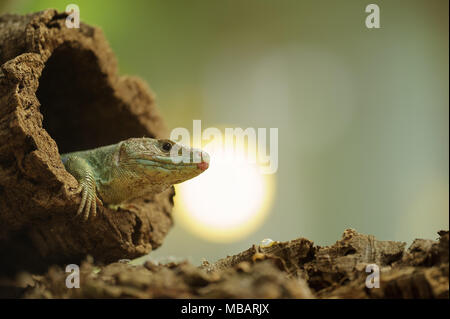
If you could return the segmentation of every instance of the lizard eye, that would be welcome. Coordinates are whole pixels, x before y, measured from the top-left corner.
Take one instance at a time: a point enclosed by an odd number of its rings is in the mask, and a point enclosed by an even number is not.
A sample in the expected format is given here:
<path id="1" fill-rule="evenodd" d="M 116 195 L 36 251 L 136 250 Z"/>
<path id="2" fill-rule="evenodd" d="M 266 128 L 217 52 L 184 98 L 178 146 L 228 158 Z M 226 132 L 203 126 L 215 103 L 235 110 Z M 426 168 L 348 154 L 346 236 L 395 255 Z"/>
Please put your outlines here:
<path id="1" fill-rule="evenodd" d="M 169 152 L 172 148 L 172 144 L 168 142 L 164 142 L 162 145 L 162 149 L 167 152 Z"/>

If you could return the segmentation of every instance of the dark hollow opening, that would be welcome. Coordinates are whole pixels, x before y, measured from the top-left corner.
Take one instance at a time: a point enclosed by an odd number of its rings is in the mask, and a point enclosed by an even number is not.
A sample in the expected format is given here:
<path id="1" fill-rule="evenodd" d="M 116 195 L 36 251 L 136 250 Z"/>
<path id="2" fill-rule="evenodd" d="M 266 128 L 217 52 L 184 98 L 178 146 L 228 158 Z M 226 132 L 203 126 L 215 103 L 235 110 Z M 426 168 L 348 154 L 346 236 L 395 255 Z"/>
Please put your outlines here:
<path id="1" fill-rule="evenodd" d="M 108 82 L 108 75 L 101 71 L 98 63 L 98 59 L 92 51 L 78 48 L 74 43 L 64 43 L 51 54 L 41 75 L 39 86 L 36 94 L 41 104 L 40 110 L 43 115 L 43 126 L 56 142 L 61 153 L 83 150 L 116 143 L 130 137 L 140 137 L 148 134 L 144 127 L 138 122 L 137 118 L 128 112 L 119 98 L 115 97 L 114 90 Z"/>

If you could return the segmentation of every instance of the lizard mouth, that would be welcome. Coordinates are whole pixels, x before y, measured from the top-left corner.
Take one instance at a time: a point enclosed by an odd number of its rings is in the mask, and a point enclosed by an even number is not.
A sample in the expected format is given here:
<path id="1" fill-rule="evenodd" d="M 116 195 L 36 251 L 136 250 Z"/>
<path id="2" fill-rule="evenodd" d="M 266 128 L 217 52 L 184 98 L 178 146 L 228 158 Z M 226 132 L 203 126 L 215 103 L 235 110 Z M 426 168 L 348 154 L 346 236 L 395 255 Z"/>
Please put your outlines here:
<path id="1" fill-rule="evenodd" d="M 209 162 L 205 161 L 198 163 L 191 163 L 193 162 L 185 163 L 178 160 L 178 161 L 171 158 L 163 158 L 165 159 L 158 158 L 146 159 L 142 158 L 138 158 L 134 160 L 145 166 L 159 167 L 162 168 L 172 170 L 177 170 L 182 167 L 186 168 L 189 167 L 195 169 L 199 169 L 204 172 L 209 166 Z"/>
<path id="2" fill-rule="evenodd" d="M 132 159 L 143 165 L 146 166 L 158 167 L 171 170 L 176 170 L 182 167 L 187 168 L 187 167 L 204 171 L 209 168 L 209 155 L 205 152 L 200 152 L 200 162 L 196 161 L 195 163 L 193 157 L 188 158 L 179 156 L 180 157 L 162 156 L 152 156 L 138 157 Z"/>

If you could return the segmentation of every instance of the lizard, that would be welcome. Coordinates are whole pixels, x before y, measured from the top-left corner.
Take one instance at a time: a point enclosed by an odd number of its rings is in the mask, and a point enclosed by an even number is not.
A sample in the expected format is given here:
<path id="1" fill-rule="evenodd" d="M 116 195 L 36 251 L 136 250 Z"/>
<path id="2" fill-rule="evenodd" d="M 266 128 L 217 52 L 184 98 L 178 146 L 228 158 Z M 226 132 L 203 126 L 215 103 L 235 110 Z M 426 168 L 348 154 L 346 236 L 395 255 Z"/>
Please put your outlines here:
<path id="1" fill-rule="evenodd" d="M 128 207 L 131 200 L 147 195 L 160 193 L 175 184 L 181 183 L 202 173 L 209 167 L 209 155 L 205 152 L 198 149 L 191 148 L 167 139 L 144 138 L 130 138 L 115 144 L 88 150 L 67 153 L 60 156 L 66 170 L 78 181 L 79 185 L 75 192 L 81 194 L 81 201 L 75 216 L 82 216 L 86 222 L 91 214 L 94 218 L 97 213 L 97 206 L 106 206 L 115 210 Z"/>

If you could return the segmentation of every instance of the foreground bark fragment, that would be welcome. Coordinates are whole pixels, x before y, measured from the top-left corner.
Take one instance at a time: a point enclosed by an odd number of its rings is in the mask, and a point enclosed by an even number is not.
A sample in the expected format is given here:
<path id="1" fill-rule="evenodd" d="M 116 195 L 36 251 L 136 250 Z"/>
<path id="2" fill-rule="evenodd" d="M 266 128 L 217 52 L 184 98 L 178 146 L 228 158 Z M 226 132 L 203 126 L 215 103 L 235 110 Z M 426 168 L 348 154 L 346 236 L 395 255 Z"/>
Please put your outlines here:
<path id="1" fill-rule="evenodd" d="M 22 283 L 23 288 L 20 295 L 29 298 L 121 298 L 125 297 L 140 298 L 445 298 L 449 297 L 448 231 L 441 231 L 439 241 L 417 240 L 406 251 L 404 243 L 388 241 L 378 241 L 372 236 L 360 234 L 353 230 L 346 230 L 341 240 L 328 247 L 314 246 L 311 241 L 301 238 L 288 242 L 276 243 L 269 247 L 254 246 L 238 255 L 226 257 L 213 264 L 206 262 L 200 267 L 196 267 L 186 262 L 157 265 L 151 262 L 138 266 L 122 263 L 114 263 L 104 267 L 95 267 L 90 260 L 81 266 L 81 289 L 66 289 L 65 284 L 66 273 L 61 268 L 53 267 L 43 276 L 26 275 Z M 380 269 L 380 288 L 366 288 L 366 268 L 367 264 L 376 264 Z"/>

